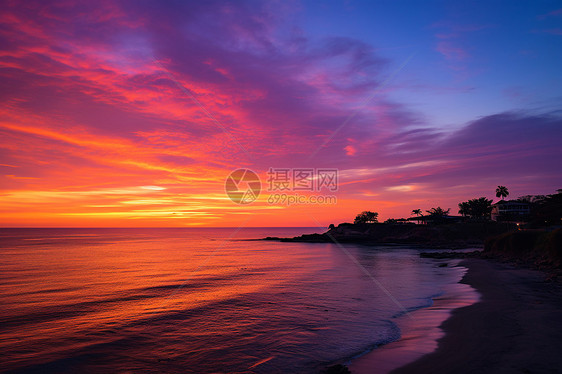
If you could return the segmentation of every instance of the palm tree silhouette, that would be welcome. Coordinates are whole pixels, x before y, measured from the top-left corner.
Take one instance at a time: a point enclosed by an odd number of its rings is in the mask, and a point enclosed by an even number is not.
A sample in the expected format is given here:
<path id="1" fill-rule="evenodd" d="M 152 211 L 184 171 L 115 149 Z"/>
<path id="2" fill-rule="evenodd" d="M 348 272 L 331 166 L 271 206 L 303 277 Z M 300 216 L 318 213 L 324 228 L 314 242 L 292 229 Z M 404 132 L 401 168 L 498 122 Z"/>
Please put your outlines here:
<path id="1" fill-rule="evenodd" d="M 462 215 L 464 217 L 470 214 L 470 206 L 468 202 L 462 202 L 458 204 L 459 209 L 458 213 Z"/>
<path id="2" fill-rule="evenodd" d="M 509 195 L 509 193 L 507 187 L 503 186 L 498 186 L 496 190 L 496 197 L 501 197 L 502 200 Z"/>
<path id="3" fill-rule="evenodd" d="M 420 209 L 415 209 L 413 210 L 412 210 L 411 214 L 413 215 L 422 216 L 422 210 Z"/>
<path id="4" fill-rule="evenodd" d="M 438 208 L 431 208 L 430 210 L 426 210 L 426 212 L 435 217 L 441 217 L 448 216 L 449 214 L 450 208 L 446 210 L 440 207 L 436 207 Z"/>

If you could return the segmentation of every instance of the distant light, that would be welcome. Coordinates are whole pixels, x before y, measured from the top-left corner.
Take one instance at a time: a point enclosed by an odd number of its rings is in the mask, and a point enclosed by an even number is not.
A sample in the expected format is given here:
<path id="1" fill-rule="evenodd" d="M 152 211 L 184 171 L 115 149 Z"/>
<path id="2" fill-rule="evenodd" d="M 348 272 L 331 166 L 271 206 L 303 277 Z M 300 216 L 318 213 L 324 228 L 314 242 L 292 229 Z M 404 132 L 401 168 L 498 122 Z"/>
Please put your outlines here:
<path id="1" fill-rule="evenodd" d="M 165 187 L 155 186 L 140 186 L 140 188 L 150 190 L 163 190 L 167 189 Z"/>

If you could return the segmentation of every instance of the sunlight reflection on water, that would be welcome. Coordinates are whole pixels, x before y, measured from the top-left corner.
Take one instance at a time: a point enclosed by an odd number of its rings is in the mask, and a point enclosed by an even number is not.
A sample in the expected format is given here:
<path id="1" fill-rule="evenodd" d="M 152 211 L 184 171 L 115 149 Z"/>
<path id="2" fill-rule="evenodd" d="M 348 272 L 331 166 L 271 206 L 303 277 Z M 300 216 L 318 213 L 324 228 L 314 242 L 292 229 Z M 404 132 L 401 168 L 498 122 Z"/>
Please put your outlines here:
<path id="1" fill-rule="evenodd" d="M 168 372 L 313 372 L 328 363 L 353 356 L 373 345 L 395 340 L 400 334 L 393 317 L 399 313 L 398 307 L 335 245 L 234 240 L 223 243 L 233 229 L 20 229 L 1 230 L 0 295 L 2 301 L 0 347 L 4 355 L 5 369 L 28 372 L 113 372 L 117 371 Z M 349 251 L 407 308 L 413 310 L 430 304 L 430 297 L 441 293 L 445 285 L 458 281 L 459 273 L 436 267 L 431 260 L 419 258 L 415 250 L 403 248 L 371 248 L 346 244 Z M 268 236 L 291 236 L 318 231 L 314 229 L 269 229 L 242 229 L 234 239 L 257 238 Z"/>

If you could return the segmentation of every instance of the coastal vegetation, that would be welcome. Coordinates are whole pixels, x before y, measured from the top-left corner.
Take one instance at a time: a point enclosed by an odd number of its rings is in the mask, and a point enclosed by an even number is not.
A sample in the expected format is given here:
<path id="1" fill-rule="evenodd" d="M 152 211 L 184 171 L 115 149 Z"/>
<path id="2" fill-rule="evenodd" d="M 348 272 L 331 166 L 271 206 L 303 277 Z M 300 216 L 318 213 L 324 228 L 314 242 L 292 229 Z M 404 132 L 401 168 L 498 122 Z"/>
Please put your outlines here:
<path id="1" fill-rule="evenodd" d="M 509 195 L 509 193 L 507 187 L 503 186 L 498 186 L 496 189 L 496 197 L 500 198 L 500 196 L 502 200 Z"/>
<path id="2" fill-rule="evenodd" d="M 506 233 L 496 236 L 488 238 L 485 243 L 484 254 L 511 261 L 530 264 L 540 268 L 562 268 L 562 229 L 550 230 L 520 230 Z"/>
<path id="3" fill-rule="evenodd" d="M 520 215 L 508 214 L 497 208 L 495 220 L 491 220 L 494 207 L 502 207 L 514 201 L 503 200 L 509 194 L 506 186 L 498 186 L 497 191 L 503 199 L 492 205 L 492 200 L 485 197 L 473 198 L 458 204 L 460 216 L 450 216 L 450 208 L 445 209 L 439 206 L 426 210 L 424 215 L 421 209 L 414 209 L 410 212 L 415 217 L 405 218 L 389 218 L 383 223 L 378 222 L 378 212 L 364 211 L 356 215 L 353 223 L 331 224 L 327 232 L 320 234 L 312 234 L 291 238 L 266 238 L 272 240 L 307 242 L 339 242 L 371 244 L 406 244 L 436 248 L 463 248 L 486 247 L 490 253 L 497 253 L 502 246 L 507 246 L 506 252 L 515 253 L 518 246 L 523 245 L 538 253 L 547 250 L 549 259 L 555 259 L 560 254 L 552 249 L 560 245 L 560 234 L 548 234 L 562 224 L 562 190 L 558 190 L 556 194 L 544 196 L 527 195 L 515 200 L 516 205 L 529 204 L 528 214 Z M 558 260 L 548 260 L 554 264 L 559 264 Z M 532 234 L 520 232 L 534 230 Z"/>
<path id="4" fill-rule="evenodd" d="M 492 201 L 484 197 L 480 197 L 480 198 L 468 200 L 469 201 L 458 203 L 459 209 L 458 213 L 465 217 L 469 217 L 475 219 L 489 219 L 492 208 Z"/>
<path id="5" fill-rule="evenodd" d="M 430 216 L 437 217 L 441 217 L 448 216 L 450 211 L 450 208 L 446 210 L 440 207 L 435 207 L 437 208 L 431 208 L 431 209 L 426 211 Z"/>
<path id="6" fill-rule="evenodd" d="M 538 196 L 526 196 L 519 198 L 523 201 L 529 200 L 530 208 L 529 226 L 533 228 L 548 226 L 562 225 L 562 189 L 558 189 L 556 194 L 553 194 L 545 196 L 540 195 Z"/>
<path id="7" fill-rule="evenodd" d="M 415 217 L 405 218 L 389 218 L 383 223 L 388 224 L 397 224 L 418 223 L 428 225 L 435 225 L 452 223 L 481 222 L 488 222 L 492 220 L 517 224 L 517 228 L 539 228 L 547 226 L 562 225 L 562 189 L 557 190 L 556 194 L 546 195 L 525 195 L 513 200 L 504 200 L 509 194 L 507 186 L 498 186 L 496 190 L 496 196 L 502 199 L 493 205 L 493 200 L 485 197 L 474 198 L 458 203 L 458 216 L 451 216 L 450 208 L 446 209 L 439 206 L 428 209 L 424 215 L 422 209 L 413 209 L 410 214 Z M 378 213 L 364 211 L 356 216 L 353 224 L 370 223 L 377 223 Z M 491 216 L 495 207 L 511 204 L 526 207 L 525 215 L 518 211 L 512 212 L 516 209 L 498 209 L 495 217 Z M 370 214 L 374 214 L 375 219 L 370 219 Z"/>
<path id="8" fill-rule="evenodd" d="M 354 223 L 356 224 L 369 223 L 374 223 L 378 222 L 378 214 L 377 212 L 367 211 L 363 211 L 355 217 Z"/>

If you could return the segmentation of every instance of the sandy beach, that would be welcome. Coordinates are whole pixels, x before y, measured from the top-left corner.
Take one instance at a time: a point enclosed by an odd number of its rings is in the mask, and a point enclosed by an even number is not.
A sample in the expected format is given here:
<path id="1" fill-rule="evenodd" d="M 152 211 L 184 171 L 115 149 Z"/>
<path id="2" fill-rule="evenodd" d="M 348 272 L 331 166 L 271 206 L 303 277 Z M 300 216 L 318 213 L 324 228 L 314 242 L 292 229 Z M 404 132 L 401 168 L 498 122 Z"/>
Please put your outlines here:
<path id="1" fill-rule="evenodd" d="M 398 374 L 407 373 L 555 373 L 562 372 L 562 356 L 559 351 L 562 340 L 562 283 L 546 281 L 547 274 L 539 271 L 517 268 L 494 261 L 478 259 L 468 259 L 461 262 L 468 270 L 461 283 L 473 287 L 480 295 L 480 301 L 467 306 L 454 309 L 442 323 L 439 329 L 414 329 L 398 341 L 377 349 L 353 362 L 350 367 L 353 374 L 390 372 Z M 446 301 L 438 298 L 432 307 L 414 314 L 414 320 L 434 321 L 439 318 L 437 312 L 450 307 Z M 430 354 L 423 354 L 432 348 L 432 341 L 437 346 Z M 421 336 L 420 331 L 426 336 Z"/>

